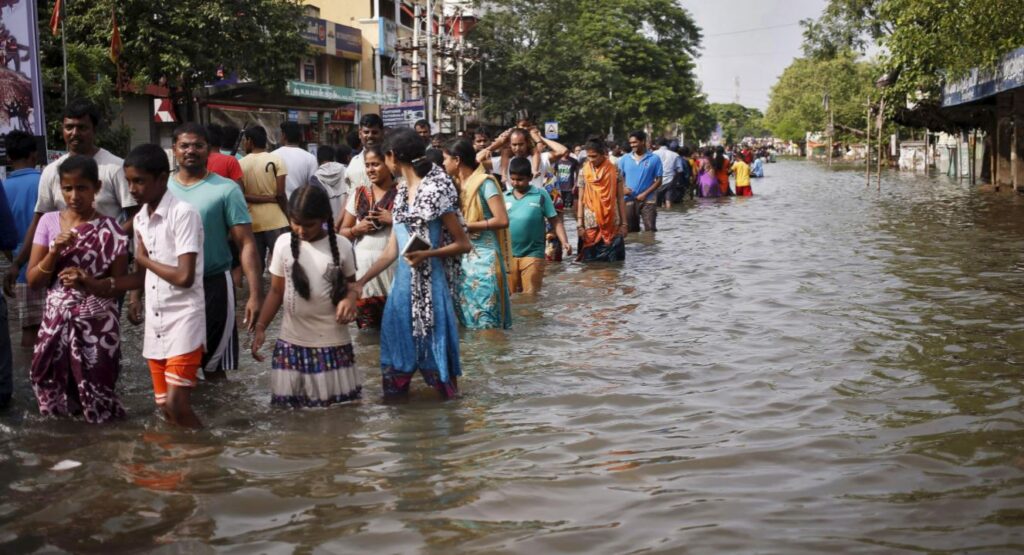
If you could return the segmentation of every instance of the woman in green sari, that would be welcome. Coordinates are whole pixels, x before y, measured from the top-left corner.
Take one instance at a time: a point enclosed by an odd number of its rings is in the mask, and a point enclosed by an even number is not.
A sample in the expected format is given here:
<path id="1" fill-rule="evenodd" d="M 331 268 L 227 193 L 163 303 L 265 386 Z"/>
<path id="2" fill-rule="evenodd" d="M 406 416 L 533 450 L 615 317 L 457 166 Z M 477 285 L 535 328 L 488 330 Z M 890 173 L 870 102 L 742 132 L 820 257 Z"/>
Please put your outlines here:
<path id="1" fill-rule="evenodd" d="M 503 196 L 499 185 L 476 160 L 472 144 L 467 140 L 457 140 L 447 145 L 444 151 L 444 168 L 457 184 L 467 233 L 472 244 L 472 251 L 462 257 L 462 280 L 459 286 L 459 305 L 456 311 L 461 324 L 468 329 L 509 329 L 512 323 L 507 274 L 510 252 L 508 229 L 508 217 Z"/>

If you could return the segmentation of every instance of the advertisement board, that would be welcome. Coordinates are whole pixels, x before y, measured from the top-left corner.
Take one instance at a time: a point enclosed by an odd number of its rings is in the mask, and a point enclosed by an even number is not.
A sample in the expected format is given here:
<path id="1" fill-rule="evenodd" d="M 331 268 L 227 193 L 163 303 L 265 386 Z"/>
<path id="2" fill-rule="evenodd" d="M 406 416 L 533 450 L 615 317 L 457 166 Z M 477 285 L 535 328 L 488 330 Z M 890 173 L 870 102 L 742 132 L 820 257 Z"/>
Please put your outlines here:
<path id="1" fill-rule="evenodd" d="M 18 129 L 39 137 L 45 134 L 42 100 L 42 87 L 38 55 L 38 33 L 36 0 L 5 0 L 0 11 L 0 135 L 5 135 L 12 130 Z"/>
<path id="2" fill-rule="evenodd" d="M 423 99 L 416 99 L 400 103 L 381 106 L 381 114 L 385 128 L 412 127 L 415 122 L 426 117 L 425 103 Z"/>

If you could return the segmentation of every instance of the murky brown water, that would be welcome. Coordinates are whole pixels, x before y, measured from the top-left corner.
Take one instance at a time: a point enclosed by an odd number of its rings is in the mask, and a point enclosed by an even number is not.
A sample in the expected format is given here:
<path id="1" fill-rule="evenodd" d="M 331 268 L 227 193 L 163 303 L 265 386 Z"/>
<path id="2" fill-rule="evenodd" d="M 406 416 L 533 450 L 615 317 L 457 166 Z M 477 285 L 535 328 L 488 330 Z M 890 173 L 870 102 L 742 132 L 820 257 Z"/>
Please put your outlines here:
<path id="1" fill-rule="evenodd" d="M 504 338 L 469 334 L 463 339 L 465 399 L 441 404 L 421 385 L 410 404 L 381 405 L 374 339 L 361 335 L 356 350 L 370 377 L 365 402 L 323 410 L 291 411 L 269 409 L 268 366 L 251 364 L 226 386 L 204 387 L 198 394 L 198 411 L 210 428 L 197 434 L 171 430 L 152 415 L 150 387 L 134 330 L 125 351 L 131 361 L 120 389 L 132 417 L 106 427 L 39 419 L 21 371 L 15 408 L 0 419 L 0 552 L 304 553 L 767 553 L 1016 552 L 1024 549 L 1024 416 L 1021 409 L 1024 342 L 1024 198 L 978 193 L 956 182 L 905 175 L 886 175 L 881 193 L 865 188 L 863 173 L 826 170 L 800 161 L 768 165 L 769 178 L 755 182 L 755 198 L 700 202 L 659 218 L 663 232 L 633 239 L 623 267 L 585 268 L 571 264 L 550 273 L 539 301 L 517 303 L 515 329 Z M 72 471 L 49 470 L 64 458 L 85 463 Z"/>

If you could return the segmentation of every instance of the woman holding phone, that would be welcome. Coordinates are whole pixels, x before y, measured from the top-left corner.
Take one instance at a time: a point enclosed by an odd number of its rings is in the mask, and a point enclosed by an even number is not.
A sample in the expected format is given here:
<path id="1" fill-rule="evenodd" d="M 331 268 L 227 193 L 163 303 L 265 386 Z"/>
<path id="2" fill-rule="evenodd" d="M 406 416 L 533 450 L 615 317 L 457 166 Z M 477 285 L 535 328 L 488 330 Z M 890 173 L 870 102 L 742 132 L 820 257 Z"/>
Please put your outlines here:
<path id="1" fill-rule="evenodd" d="M 356 278 L 361 278 L 366 272 L 383 254 L 392 231 L 392 212 L 397 191 L 392 173 L 385 164 L 384 157 L 378 145 L 364 148 L 364 162 L 370 183 L 358 186 L 349 194 L 339 232 L 354 244 L 357 271 Z M 370 328 L 379 329 L 384 309 L 394 276 L 394 263 L 385 269 L 376 277 L 366 283 L 357 306 L 357 326 L 362 329 Z"/>
<path id="2" fill-rule="evenodd" d="M 458 327 L 456 312 L 461 256 L 471 250 L 471 244 L 463 228 L 457 189 L 443 169 L 426 158 L 423 140 L 412 129 L 397 129 L 385 138 L 382 149 L 385 163 L 392 174 L 400 177 L 392 213 L 394 224 L 385 250 L 373 265 L 355 282 L 355 287 L 365 287 L 397 260 L 393 287 L 385 306 L 381 328 L 381 353 L 382 387 L 385 398 L 398 398 L 408 394 L 413 374 L 418 370 L 426 383 L 437 390 L 444 400 L 458 396 L 457 377 L 461 375 Z M 405 248 L 417 239 L 430 248 Z"/>

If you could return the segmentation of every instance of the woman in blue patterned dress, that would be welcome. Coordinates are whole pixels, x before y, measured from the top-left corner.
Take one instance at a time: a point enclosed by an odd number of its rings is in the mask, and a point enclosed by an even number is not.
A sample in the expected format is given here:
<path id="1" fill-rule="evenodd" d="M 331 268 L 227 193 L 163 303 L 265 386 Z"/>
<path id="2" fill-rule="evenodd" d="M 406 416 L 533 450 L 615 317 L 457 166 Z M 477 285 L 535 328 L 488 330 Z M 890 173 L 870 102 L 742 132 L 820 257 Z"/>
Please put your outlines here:
<path id="1" fill-rule="evenodd" d="M 405 177 L 399 183 L 393 211 L 392 235 L 383 254 L 355 284 L 359 289 L 398 259 L 394 283 L 385 307 L 381 329 L 381 353 L 382 387 L 385 398 L 399 397 L 408 394 L 413 374 L 418 370 L 427 384 L 433 387 L 447 400 L 458 395 L 457 377 L 461 375 L 458 328 L 456 313 L 461 256 L 471 250 L 471 244 L 463 228 L 457 189 L 443 169 L 425 158 L 425 145 L 412 129 L 397 129 L 386 137 L 383 146 L 386 164 L 394 175 Z M 405 249 L 414 235 L 430 246 L 421 250 Z"/>

